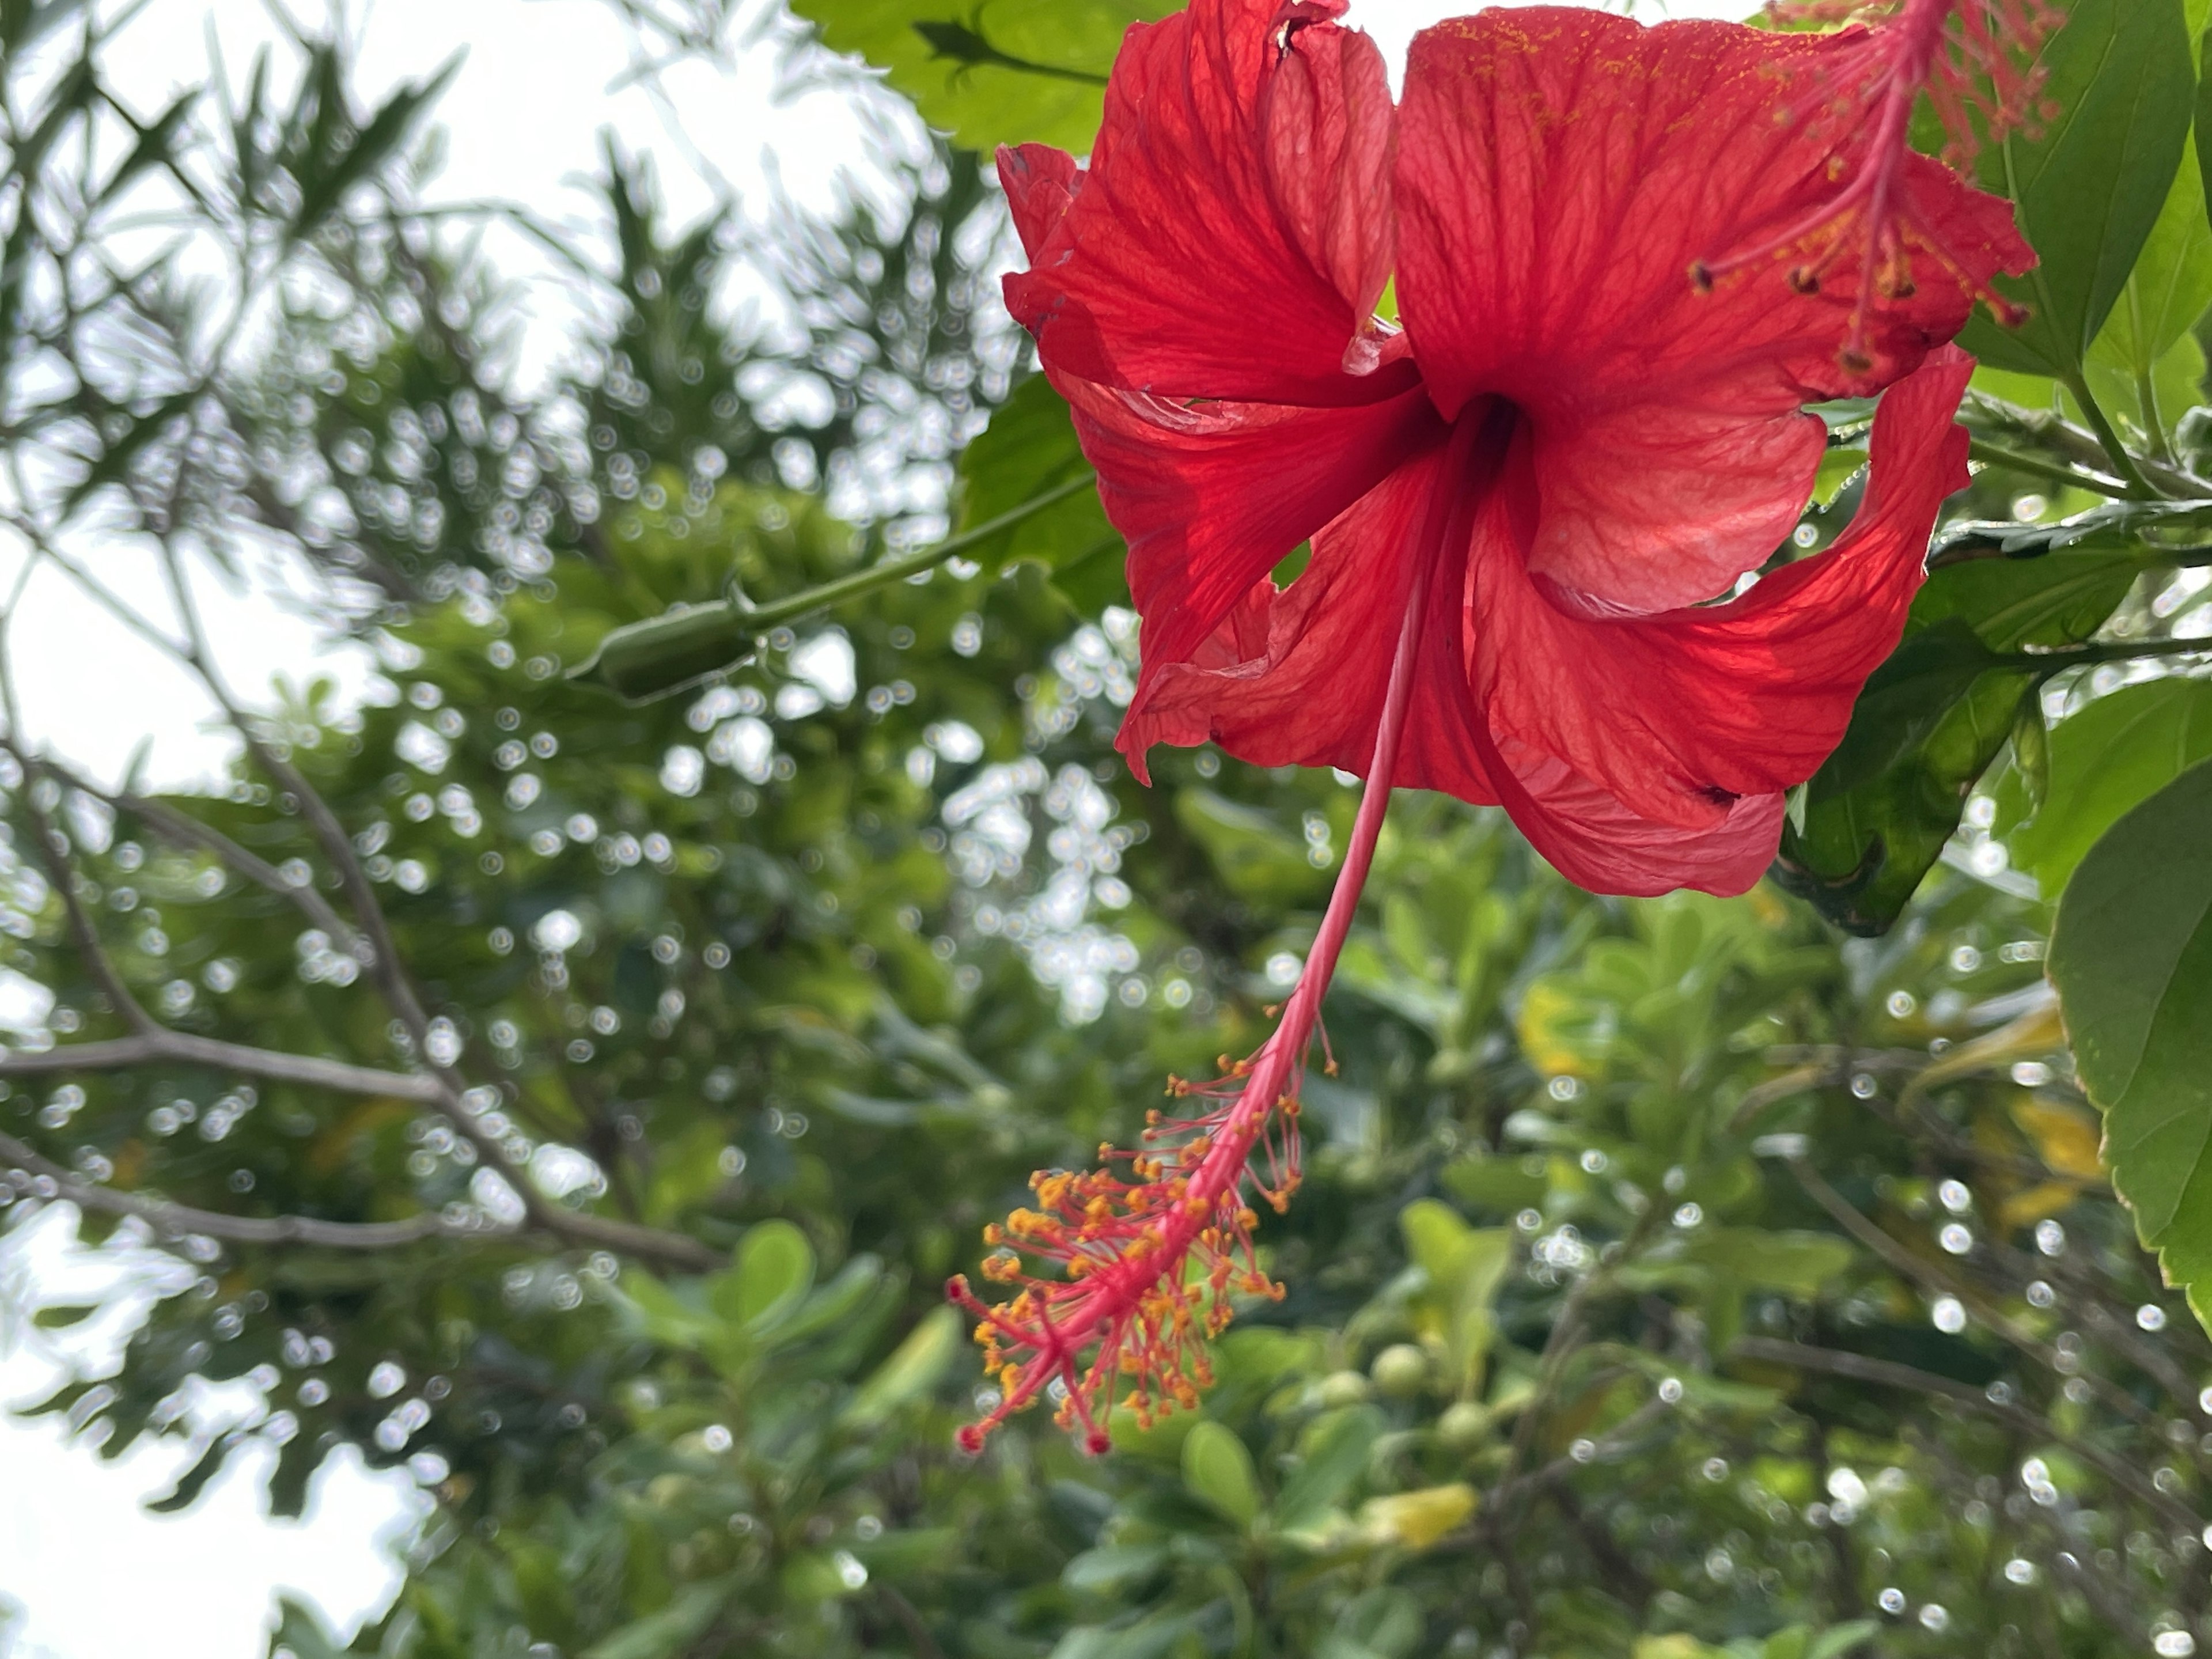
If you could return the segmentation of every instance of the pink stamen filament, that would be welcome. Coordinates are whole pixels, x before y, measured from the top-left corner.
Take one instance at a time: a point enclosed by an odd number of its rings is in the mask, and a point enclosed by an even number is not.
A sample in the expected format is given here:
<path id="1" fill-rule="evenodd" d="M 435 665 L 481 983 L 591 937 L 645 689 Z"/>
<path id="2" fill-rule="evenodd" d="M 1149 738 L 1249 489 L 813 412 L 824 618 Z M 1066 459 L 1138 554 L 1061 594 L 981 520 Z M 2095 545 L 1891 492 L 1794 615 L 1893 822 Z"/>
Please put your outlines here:
<path id="1" fill-rule="evenodd" d="M 1279 1211 L 1300 1178 L 1296 1124 L 1298 1090 L 1326 991 L 1356 911 L 1388 806 L 1409 702 L 1427 580 L 1426 553 L 1417 561 L 1364 791 L 1348 848 L 1316 937 L 1275 1030 L 1249 1061 L 1223 1064 L 1224 1078 L 1209 1085 L 1173 1084 L 1170 1093 L 1220 1100 L 1214 1111 L 1170 1122 L 1153 1114 L 1147 1142 L 1188 1135 L 1164 1156 L 1101 1148 L 1105 1170 L 1086 1174 L 1041 1173 L 1031 1181 L 1040 1204 L 985 1233 L 1001 1252 L 985 1276 L 1019 1289 L 1005 1306 L 985 1305 L 959 1277 L 947 1285 L 949 1297 L 979 1321 L 976 1336 L 1002 1389 L 1001 1401 L 959 1435 L 963 1448 L 979 1451 L 988 1431 L 1047 1390 L 1059 1394 L 1057 1419 L 1095 1454 L 1107 1449 L 1106 1392 L 1120 1374 L 1135 1379 L 1127 1401 L 1141 1423 L 1194 1400 L 1212 1375 L 1199 1340 L 1228 1324 L 1230 1291 L 1279 1297 L 1282 1292 L 1259 1268 L 1250 1234 L 1257 1218 L 1245 1202 L 1248 1181 Z M 1060 1262 L 1065 1278 L 1046 1280 L 1021 1271 L 1017 1251 Z M 1188 1285 L 1187 1264 L 1194 1259 L 1206 1269 L 1200 1285 Z M 1125 1182 L 1109 1171 L 1122 1162 L 1138 1179 Z M 1253 1171 L 1255 1151 L 1264 1153 L 1265 1179 Z"/>
<path id="2" fill-rule="evenodd" d="M 2057 25 L 2059 16 L 2040 0 L 1903 0 L 1896 16 L 1871 33 L 1840 79 L 1856 87 L 1833 101 L 1850 131 L 1832 156 L 1831 167 L 1850 167 L 1850 182 L 1790 227 L 1757 246 L 1692 266 L 1692 280 L 1702 288 L 1744 268 L 1804 248 L 1809 254 L 1790 271 L 1794 286 L 1812 293 L 1844 249 L 1854 220 L 1860 228 L 1860 264 L 1850 321 L 1838 361 L 1855 374 L 1873 367 L 1866 340 L 1876 298 L 1908 296 L 1913 290 L 1911 245 L 1932 255 L 1955 279 L 1965 268 L 1910 204 L 1903 183 L 1915 102 L 1924 89 L 1952 139 L 1947 157 L 1957 167 L 1970 161 L 1981 139 L 1973 125 L 1978 115 L 1993 137 L 2028 123 L 2041 74 L 2019 64 Z M 1837 21 L 1864 9 L 1853 0 L 1777 0 L 1778 15 Z M 1976 294 L 2008 325 L 2026 319 L 2023 309 L 1978 283 Z M 1846 148 L 1858 151 L 1855 166 L 1845 160 Z M 1789 119 L 1805 116 L 1802 106 L 1785 112 Z"/>

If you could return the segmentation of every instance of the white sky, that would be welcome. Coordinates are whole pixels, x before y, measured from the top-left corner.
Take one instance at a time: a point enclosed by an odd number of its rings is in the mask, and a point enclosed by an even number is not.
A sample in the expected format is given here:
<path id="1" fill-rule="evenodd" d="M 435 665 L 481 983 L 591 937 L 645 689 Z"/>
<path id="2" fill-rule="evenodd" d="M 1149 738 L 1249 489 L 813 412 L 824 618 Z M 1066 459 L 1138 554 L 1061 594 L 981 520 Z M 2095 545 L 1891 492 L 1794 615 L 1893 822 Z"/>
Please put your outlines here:
<path id="1" fill-rule="evenodd" d="M 0 1654 L 24 1659 L 262 1659 L 276 1587 L 306 1595 L 343 1632 L 387 1606 L 399 1580 L 391 1552 L 423 1501 L 403 1476 L 372 1476 L 351 1456 L 325 1468 L 303 1523 L 272 1523 L 265 1518 L 265 1462 L 237 1462 L 185 1516 L 152 1517 L 140 1507 L 185 1461 L 178 1452 L 143 1445 L 112 1465 L 68 1443 L 61 1425 L 0 1418 L 0 1599 L 21 1609 L 20 1624 L 0 1623 Z M 602 127 L 655 159 L 665 198 L 679 218 L 707 209 L 721 183 L 757 194 L 769 156 L 800 201 L 824 201 L 842 171 L 867 167 L 865 133 L 834 92 L 775 102 L 768 54 L 754 53 L 731 72 L 687 64 L 666 76 L 667 109 L 641 88 L 608 91 L 629 61 L 626 38 L 604 0 L 371 0 L 353 9 L 362 45 L 359 84 L 368 94 L 428 73 L 459 47 L 469 56 L 439 110 L 452 138 L 432 201 L 516 200 L 582 231 L 593 228 L 589 188 Z M 29 588 L 12 641 L 29 733 L 110 779 L 150 737 L 149 781 L 176 785 L 219 771 L 229 746 L 208 727 L 211 707 L 187 678 L 58 579 L 42 574 Z M 252 0 L 154 0 L 110 53 L 107 68 L 143 114 L 207 76 L 211 23 L 234 81 L 274 28 Z M 198 589 L 232 685 L 250 697 L 281 674 L 297 683 L 329 672 L 356 696 L 371 672 L 361 653 L 324 647 L 305 619 L 264 587 L 233 595 L 210 576 Z M 9 1285 L 115 1282 L 118 1268 L 70 1250 L 62 1214 L 0 1237 L 0 1404 L 38 1399 L 58 1375 L 48 1341 L 6 1324 Z M 1468 8 L 1462 0 L 1357 0 L 1351 20 L 1372 32 L 1396 63 L 1418 27 Z M 558 359 L 578 320 L 549 285 L 532 313 L 525 357 L 538 366 Z M 100 554 L 110 583 L 137 599 L 159 590 L 150 560 L 112 548 Z M 130 1321 L 127 1305 L 72 1336 L 70 1352 L 109 1364 Z M 531 245 L 511 237 L 490 244 L 503 269 L 524 277 L 547 269 Z M 1742 16 L 1749 0 L 1672 0 L 1646 15 Z M 0 549 L 0 585 L 13 577 L 15 556 Z M 147 615 L 167 623 L 167 606 L 147 602 Z"/>

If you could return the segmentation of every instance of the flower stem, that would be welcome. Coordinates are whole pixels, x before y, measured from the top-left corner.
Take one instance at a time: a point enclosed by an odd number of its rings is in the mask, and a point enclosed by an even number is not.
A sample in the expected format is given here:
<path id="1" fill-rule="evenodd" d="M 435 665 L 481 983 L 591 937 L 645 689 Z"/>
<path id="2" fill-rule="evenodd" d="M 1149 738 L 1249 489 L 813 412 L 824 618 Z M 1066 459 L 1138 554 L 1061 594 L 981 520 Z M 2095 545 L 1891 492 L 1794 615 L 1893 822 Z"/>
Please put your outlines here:
<path id="1" fill-rule="evenodd" d="M 1417 565 L 1389 676 L 1364 788 L 1346 853 L 1312 947 L 1275 1030 L 1255 1054 L 1213 1085 L 1175 1084 L 1170 1093 L 1219 1099 L 1219 1107 L 1186 1122 L 1147 1129 L 1146 1141 L 1186 1137 L 1161 1154 L 1102 1152 L 1103 1161 L 1127 1160 L 1136 1179 L 1125 1182 L 1109 1170 L 1079 1175 L 1041 1171 L 1031 1182 L 1038 1202 L 985 1233 L 1000 1253 L 986 1264 L 986 1278 L 1019 1288 L 1007 1304 L 986 1306 L 959 1277 L 946 1286 L 949 1297 L 978 1319 L 986 1365 L 1002 1385 L 1000 1402 L 960 1434 L 963 1446 L 978 1451 L 990 1429 L 1048 1389 L 1058 1398 L 1060 1425 L 1079 1431 L 1086 1450 L 1106 1450 L 1106 1390 L 1125 1375 L 1136 1380 L 1130 1401 L 1140 1419 L 1194 1401 L 1211 1372 L 1197 1341 L 1228 1323 L 1230 1291 L 1280 1295 L 1257 1267 L 1250 1235 L 1257 1218 L 1245 1201 L 1249 1184 L 1280 1209 L 1299 1178 L 1295 1135 L 1298 1088 L 1326 991 L 1355 915 L 1388 807 L 1405 728 L 1424 614 L 1427 561 Z M 1064 1277 L 1036 1278 L 1018 1267 L 1016 1251 L 1060 1264 Z M 1267 1178 L 1255 1171 L 1255 1153 L 1265 1146 Z M 1268 1131 L 1279 1119 L 1284 1127 L 1279 1149 Z"/>

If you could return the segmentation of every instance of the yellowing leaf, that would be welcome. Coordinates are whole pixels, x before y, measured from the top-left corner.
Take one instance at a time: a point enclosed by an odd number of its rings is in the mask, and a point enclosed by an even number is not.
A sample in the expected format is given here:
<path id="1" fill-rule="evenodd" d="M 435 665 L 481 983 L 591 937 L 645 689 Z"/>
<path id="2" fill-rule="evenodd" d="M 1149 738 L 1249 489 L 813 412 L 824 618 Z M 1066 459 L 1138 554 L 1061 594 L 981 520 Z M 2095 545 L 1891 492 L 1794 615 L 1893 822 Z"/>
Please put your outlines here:
<path id="1" fill-rule="evenodd" d="M 1426 1549 L 1474 1516 L 1478 1498 L 1474 1488 L 1463 1481 L 1371 1499 L 1361 1507 L 1361 1530 L 1376 1542 L 1401 1544 L 1417 1549 Z"/>
<path id="2" fill-rule="evenodd" d="M 2061 1213 L 2081 1199 L 2081 1188 L 2069 1183 L 2055 1182 L 2037 1184 L 2008 1196 L 1998 1206 L 1997 1214 L 2002 1227 L 2008 1231 Z"/>
<path id="3" fill-rule="evenodd" d="M 2081 1110 L 2023 1093 L 2011 1106 L 2012 1117 L 2033 1143 L 2044 1163 L 2058 1174 L 2101 1180 L 2104 1172 L 2100 1156 L 2101 1125 L 2094 1117 Z"/>
<path id="4" fill-rule="evenodd" d="M 1589 1078 L 1595 1075 L 1598 1067 L 1590 1018 L 1582 1001 L 1566 988 L 1550 980 L 1540 979 L 1528 988 L 1516 1021 L 1516 1034 L 1524 1056 L 1539 1073 Z"/>

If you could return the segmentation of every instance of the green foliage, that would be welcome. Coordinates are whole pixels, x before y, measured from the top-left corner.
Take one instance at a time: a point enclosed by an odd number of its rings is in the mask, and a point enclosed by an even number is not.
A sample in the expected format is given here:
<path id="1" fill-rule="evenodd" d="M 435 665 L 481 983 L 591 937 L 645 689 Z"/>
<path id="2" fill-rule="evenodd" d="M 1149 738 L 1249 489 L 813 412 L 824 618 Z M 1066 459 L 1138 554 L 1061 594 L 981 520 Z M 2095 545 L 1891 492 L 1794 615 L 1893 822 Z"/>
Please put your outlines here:
<path id="1" fill-rule="evenodd" d="M 2076 0 L 2036 60 L 2045 78 L 2040 94 L 2057 112 L 2032 130 L 2013 132 L 1989 147 L 1978 163 L 1983 186 L 2016 202 L 2023 230 L 2039 256 L 2038 268 L 2023 279 L 1997 278 L 1999 289 L 2032 310 L 2018 330 L 2002 329 L 1984 315 L 1972 322 L 1960 342 L 1986 362 L 2015 372 L 2059 376 L 2075 375 L 2124 288 L 2168 197 L 2194 111 L 2191 43 L 2180 0 Z"/>
<path id="2" fill-rule="evenodd" d="M 74 1378 L 46 1403 L 108 1455 L 187 1428 L 173 1404 L 195 1377 L 251 1382 L 266 1410 L 194 1446 L 173 1508 L 252 1444 L 276 1449 L 272 1507 L 290 1514 L 334 1448 L 414 1473 L 436 1500 L 392 1610 L 345 1644 L 288 1604 L 272 1640 L 303 1659 L 872 1654 L 916 1659 L 1468 1659 L 1507 1652 L 1670 1659 L 2134 1654 L 2205 1620 L 2202 1335 L 2166 1305 L 2136 1229 L 2183 1274 L 2202 1258 L 2188 1133 L 2203 1128 L 2200 682 L 2177 675 L 2212 494 L 2170 362 L 2199 289 L 2195 204 L 2125 158 L 2168 140 L 2165 9 L 2081 3 L 2050 59 L 2069 116 L 2010 149 L 2061 305 L 2027 341 L 2098 337 L 2082 386 L 1969 405 L 1987 468 L 1958 507 L 1903 646 L 1799 805 L 1789 856 L 1823 908 L 1881 936 L 1848 943 L 1775 892 L 1619 903 L 1566 886 L 1492 812 L 1413 794 L 1395 803 L 1327 1013 L 1336 1071 L 1309 1079 L 1298 1201 L 1258 1231 L 1285 1299 L 1240 1310 L 1201 1409 L 1148 1427 L 1117 1411 L 1110 1457 L 1085 1460 L 1037 1414 L 966 1459 L 951 1435 L 978 1407 L 973 1342 L 939 1289 L 1035 1170 L 1133 1141 L 1164 1079 L 1251 1050 L 1316 925 L 1356 799 L 1336 779 L 1172 751 L 1139 791 L 1110 748 L 1135 662 L 1117 557 L 1066 414 L 981 299 L 1000 210 L 973 159 L 940 148 L 909 171 L 906 213 L 668 230 L 642 166 L 607 157 L 618 256 L 575 380 L 526 398 L 489 368 L 499 290 L 420 233 L 400 146 L 304 224 L 278 211 L 337 142 L 269 139 L 344 100 L 343 56 L 310 41 L 297 83 L 257 76 L 258 128 L 99 115 L 97 57 L 23 99 L 15 143 L 87 203 L 129 197 L 186 156 L 319 310 L 273 298 L 268 347 L 205 377 L 169 374 L 188 330 L 120 286 L 91 300 L 151 335 L 141 386 L 25 401 L 19 441 L 71 445 L 64 500 L 184 560 L 275 537 L 373 587 L 331 618 L 380 653 L 385 690 L 356 711 L 311 684 L 276 699 L 222 790 L 149 799 L 22 754 L 4 767 L 4 963 L 56 997 L 0 1061 L 8 1212 L 51 1202 L 193 1265 L 107 1379 Z M 1088 137 L 1122 13 L 823 5 L 827 39 L 866 52 L 964 142 Z M 76 362 L 50 278 L 102 229 L 10 235 L 8 362 Z M 2047 906 L 1963 874 L 2005 842 L 2061 902 L 2054 970 L 2136 1221 L 2102 1185 L 2097 1133 L 2039 977 Z M 607 643 L 720 603 L 697 653 L 641 653 L 640 707 L 570 677 Z M 2149 366 L 2154 395 L 2119 411 L 2164 499 L 2127 498 L 2081 401 Z M 798 327 L 757 336 L 704 302 L 734 260 L 784 287 Z M 1827 542 L 1863 500 L 1856 410 L 1838 410 L 1810 542 Z M 142 1065 L 67 1072 L 71 1046 L 137 1033 L 126 998 L 174 1042 Z M 45 1342 L 86 1317 L 60 1296 L 16 1328 Z M 957 476 L 951 546 L 914 506 Z M 776 424 L 802 387 L 826 419 Z"/>
<path id="3" fill-rule="evenodd" d="M 818 26 L 825 43 L 836 51 L 856 54 L 887 74 L 893 86 L 913 100 L 924 119 L 967 148 L 988 154 L 1000 145 L 1036 141 L 1086 153 L 1099 124 L 1106 78 L 1128 25 L 1164 16 L 1177 8 L 1164 0 L 993 0 L 963 9 L 956 0 L 802 0 L 793 9 Z"/>
<path id="4" fill-rule="evenodd" d="M 2200 1317 L 2212 1321 L 2212 1030 L 2203 1015 L 2212 966 L 2212 859 L 2203 830 L 2212 816 L 2212 767 L 2198 763 L 2123 817 L 2083 859 L 2059 908 L 2051 963 L 2083 1084 L 2106 1115 L 2105 1155 L 2146 1247 L 2157 1249 L 2168 1281 L 2186 1287 Z"/>
<path id="5" fill-rule="evenodd" d="M 1079 446 L 1068 408 L 1041 375 L 1025 381 L 961 457 L 961 531 L 969 532 L 1049 492 L 1089 478 L 1091 471 Z M 1083 614 L 1096 615 L 1109 604 L 1127 604 L 1126 546 L 1107 520 L 1095 489 L 1079 489 L 1055 507 L 1024 520 L 975 550 L 973 556 L 995 572 L 1023 560 L 1034 562 L 1050 572 L 1054 583 Z"/>

